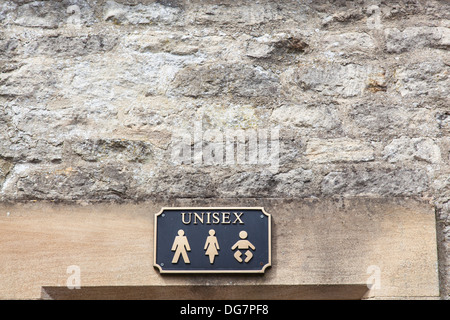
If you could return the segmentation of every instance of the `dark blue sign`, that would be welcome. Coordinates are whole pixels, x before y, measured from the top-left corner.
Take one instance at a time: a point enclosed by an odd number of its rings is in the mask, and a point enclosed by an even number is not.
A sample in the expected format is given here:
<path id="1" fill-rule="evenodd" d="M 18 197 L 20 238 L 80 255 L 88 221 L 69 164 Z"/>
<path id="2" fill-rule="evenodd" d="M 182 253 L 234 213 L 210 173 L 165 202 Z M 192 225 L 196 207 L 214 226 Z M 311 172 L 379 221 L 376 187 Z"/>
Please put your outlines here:
<path id="1" fill-rule="evenodd" d="M 155 216 L 154 249 L 154 265 L 163 273 L 264 273 L 265 269 L 271 265 L 271 216 L 265 212 L 263 208 L 164 208 Z"/>

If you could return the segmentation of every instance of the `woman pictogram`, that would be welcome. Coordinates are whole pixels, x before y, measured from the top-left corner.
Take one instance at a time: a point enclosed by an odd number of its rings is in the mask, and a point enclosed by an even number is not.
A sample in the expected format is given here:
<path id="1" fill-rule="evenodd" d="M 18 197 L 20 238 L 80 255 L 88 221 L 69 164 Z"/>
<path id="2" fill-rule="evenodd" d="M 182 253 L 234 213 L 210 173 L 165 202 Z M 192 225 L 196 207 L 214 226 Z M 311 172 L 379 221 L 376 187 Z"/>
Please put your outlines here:
<path id="1" fill-rule="evenodd" d="M 215 236 L 215 230 L 211 229 L 209 232 L 209 235 L 205 243 L 204 249 L 207 252 L 204 254 L 209 256 L 210 263 L 213 264 L 214 262 L 215 256 L 218 255 L 218 250 L 220 250 L 218 242 L 216 237 Z"/>

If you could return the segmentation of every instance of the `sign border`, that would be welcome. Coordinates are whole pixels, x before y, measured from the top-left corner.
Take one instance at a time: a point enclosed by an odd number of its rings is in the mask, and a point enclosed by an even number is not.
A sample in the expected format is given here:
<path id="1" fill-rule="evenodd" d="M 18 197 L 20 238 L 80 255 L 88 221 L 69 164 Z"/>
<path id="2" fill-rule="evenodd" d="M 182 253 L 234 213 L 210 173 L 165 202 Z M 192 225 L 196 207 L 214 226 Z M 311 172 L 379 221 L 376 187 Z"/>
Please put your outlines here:
<path id="1" fill-rule="evenodd" d="M 265 270 L 269 267 L 271 267 L 271 215 L 265 211 L 264 207 L 162 207 L 160 211 L 154 215 L 154 260 L 153 266 L 159 269 L 160 274 L 169 273 L 179 274 L 198 273 L 196 274 L 203 273 L 265 273 Z M 163 270 L 161 266 L 156 263 L 157 243 L 157 217 L 165 211 L 172 210 L 242 210 L 261 210 L 262 213 L 268 217 L 268 263 L 263 266 L 260 270 L 182 270 Z"/>

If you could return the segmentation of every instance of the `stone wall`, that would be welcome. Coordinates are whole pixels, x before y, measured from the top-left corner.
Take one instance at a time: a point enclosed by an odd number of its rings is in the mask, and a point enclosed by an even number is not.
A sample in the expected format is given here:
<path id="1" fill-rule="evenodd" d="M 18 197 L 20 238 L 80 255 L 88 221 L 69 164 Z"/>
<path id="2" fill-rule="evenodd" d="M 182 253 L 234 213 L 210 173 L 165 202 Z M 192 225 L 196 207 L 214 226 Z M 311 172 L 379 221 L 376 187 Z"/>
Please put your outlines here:
<path id="1" fill-rule="evenodd" d="M 408 0 L 388 1 L 262 1 L 102 0 L 3 0 L 0 6 L 0 200 L 6 202 L 33 201 L 58 201 L 84 204 L 101 201 L 133 202 L 154 198 L 261 198 L 402 197 L 429 200 L 436 208 L 441 289 L 442 299 L 450 297 L 450 16 L 450 4 L 447 0 L 431 1 Z M 205 153 L 226 150 L 225 133 L 234 131 L 277 134 L 270 147 L 276 159 L 276 167 L 256 161 L 205 162 Z M 188 135 L 189 154 L 180 161 L 177 138 Z M 204 135 L 208 130 L 222 136 L 220 140 Z M 243 145 L 251 146 L 248 136 Z"/>

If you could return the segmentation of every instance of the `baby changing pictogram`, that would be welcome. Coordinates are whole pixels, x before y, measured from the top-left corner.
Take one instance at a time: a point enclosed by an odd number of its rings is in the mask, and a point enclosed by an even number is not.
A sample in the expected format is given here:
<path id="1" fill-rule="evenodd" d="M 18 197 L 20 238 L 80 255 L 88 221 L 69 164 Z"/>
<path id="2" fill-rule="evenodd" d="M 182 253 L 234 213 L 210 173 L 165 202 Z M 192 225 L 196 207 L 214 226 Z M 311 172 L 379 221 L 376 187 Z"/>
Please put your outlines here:
<path id="1" fill-rule="evenodd" d="M 256 250 L 255 246 L 249 241 L 247 240 L 246 239 L 248 235 L 246 231 L 242 231 L 238 234 L 241 240 L 238 241 L 230 248 L 234 251 L 237 247 L 238 250 L 235 252 L 234 257 L 238 262 L 242 263 L 243 261 L 247 263 L 252 259 L 253 255 L 253 253 L 249 249 Z M 242 252 L 239 250 L 247 250 L 245 251 L 245 255 L 246 257 L 244 261 L 242 258 Z"/>

